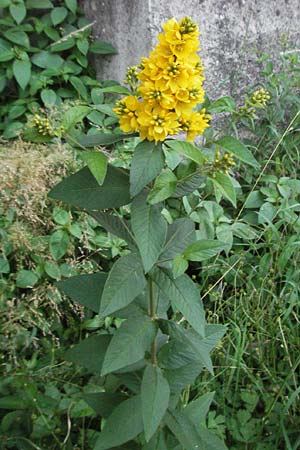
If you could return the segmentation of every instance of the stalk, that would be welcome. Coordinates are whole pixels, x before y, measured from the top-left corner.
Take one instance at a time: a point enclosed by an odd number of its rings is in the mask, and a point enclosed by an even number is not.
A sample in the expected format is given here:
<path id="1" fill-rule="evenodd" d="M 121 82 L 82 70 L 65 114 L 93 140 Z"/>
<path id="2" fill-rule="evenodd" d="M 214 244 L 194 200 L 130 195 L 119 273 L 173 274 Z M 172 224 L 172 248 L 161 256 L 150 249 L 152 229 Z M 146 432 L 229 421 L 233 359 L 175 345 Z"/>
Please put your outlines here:
<path id="1" fill-rule="evenodd" d="M 148 277 L 149 295 L 149 315 L 152 320 L 154 320 L 156 315 L 156 308 L 154 294 L 154 286 L 153 281 L 149 278 Z M 157 363 L 157 354 L 156 356 L 157 351 L 156 340 L 154 340 L 151 346 L 151 360 L 152 364 L 156 365 Z"/>

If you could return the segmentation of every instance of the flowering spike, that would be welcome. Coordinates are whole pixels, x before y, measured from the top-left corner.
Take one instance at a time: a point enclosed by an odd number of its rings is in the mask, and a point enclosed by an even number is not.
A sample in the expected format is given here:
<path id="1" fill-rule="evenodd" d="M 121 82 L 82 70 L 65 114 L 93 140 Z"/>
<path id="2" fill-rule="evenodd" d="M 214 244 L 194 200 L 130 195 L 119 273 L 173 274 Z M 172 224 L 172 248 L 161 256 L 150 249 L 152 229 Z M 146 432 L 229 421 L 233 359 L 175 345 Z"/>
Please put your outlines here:
<path id="1" fill-rule="evenodd" d="M 138 132 L 141 138 L 156 142 L 165 140 L 168 135 L 173 135 L 183 131 L 187 132 L 187 140 L 194 140 L 195 136 L 203 133 L 209 125 L 210 116 L 203 110 L 199 112 L 195 111 L 196 105 L 204 101 L 204 91 L 202 85 L 204 80 L 202 62 L 197 53 L 199 49 L 199 33 L 197 24 L 189 17 L 185 17 L 178 23 L 173 17 L 163 25 L 164 32 L 158 35 L 159 42 L 147 58 L 143 58 L 138 66 L 128 67 L 126 82 L 133 88 L 137 90 L 137 95 L 125 97 L 119 102 L 114 110 L 120 118 L 120 128 L 126 132 Z"/>

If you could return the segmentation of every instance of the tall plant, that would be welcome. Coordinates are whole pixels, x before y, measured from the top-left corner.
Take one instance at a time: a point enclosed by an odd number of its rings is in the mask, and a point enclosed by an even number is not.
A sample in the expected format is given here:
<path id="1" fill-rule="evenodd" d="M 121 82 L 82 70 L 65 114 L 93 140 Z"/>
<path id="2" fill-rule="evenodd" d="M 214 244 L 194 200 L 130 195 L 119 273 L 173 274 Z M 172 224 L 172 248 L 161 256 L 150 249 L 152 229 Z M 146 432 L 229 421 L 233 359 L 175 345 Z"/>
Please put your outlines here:
<path id="1" fill-rule="evenodd" d="M 180 217 L 180 205 L 184 206 L 188 195 L 196 191 L 199 196 L 207 182 L 211 183 L 218 197 L 225 196 L 235 207 L 236 199 L 232 169 L 234 156 L 255 167 L 257 162 L 245 145 L 229 135 L 218 139 L 210 129 L 202 146 L 174 138 L 178 133 L 187 132 L 187 140 L 192 141 L 209 127 L 209 117 L 204 109 L 199 106 L 204 100 L 202 63 L 197 53 L 199 49 L 198 26 L 187 16 L 178 23 L 174 18 L 164 24 L 164 32 L 159 35 L 159 42 L 148 58 L 143 59 L 140 66 L 129 69 L 127 77 L 132 93 L 118 102 L 115 111 L 120 118 L 120 129 L 126 133 L 138 133 L 141 139 L 135 149 L 129 171 L 111 166 L 100 150 L 84 152 L 86 167 L 57 185 L 50 193 L 52 197 L 88 211 L 107 231 L 127 241 L 129 251 L 115 262 L 108 274 L 102 272 L 74 277 L 58 283 L 62 291 L 103 318 L 110 317 L 121 319 L 113 332 L 104 330 L 88 337 L 67 352 L 66 358 L 103 376 L 103 392 L 84 395 L 85 400 L 101 417 L 101 432 L 95 445 L 95 450 L 118 448 L 153 450 L 170 450 L 193 449 L 221 450 L 226 448 L 222 441 L 205 427 L 205 417 L 213 397 L 211 392 L 197 399 L 189 398 L 189 386 L 204 369 L 214 372 L 210 354 L 225 332 L 225 327 L 218 324 L 207 324 L 197 285 L 186 272 L 190 261 L 204 261 L 227 249 L 227 244 L 218 240 L 198 240 L 194 222 L 188 217 Z M 93 135 L 93 144 L 111 145 L 127 135 L 114 133 Z M 120 208 L 130 204 L 130 213 L 126 219 Z M 231 106 L 224 101 L 222 105 L 215 105 L 218 111 Z"/>

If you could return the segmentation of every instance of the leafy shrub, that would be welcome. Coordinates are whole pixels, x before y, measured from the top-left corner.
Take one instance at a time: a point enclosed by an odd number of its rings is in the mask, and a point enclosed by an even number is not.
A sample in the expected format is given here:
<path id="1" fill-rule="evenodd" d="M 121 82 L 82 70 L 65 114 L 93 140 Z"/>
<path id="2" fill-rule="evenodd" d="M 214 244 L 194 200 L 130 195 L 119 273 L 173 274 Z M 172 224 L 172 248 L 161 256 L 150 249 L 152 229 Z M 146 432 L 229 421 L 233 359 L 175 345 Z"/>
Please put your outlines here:
<path id="1" fill-rule="evenodd" d="M 95 74 L 89 61 L 90 53 L 106 55 L 116 53 L 115 49 L 108 43 L 93 39 L 91 35 L 92 25 L 85 18 L 76 0 L 55 1 L 47 0 L 25 2 L 21 0 L 17 2 L 9 0 L 1 0 L 0 8 L 3 8 L 0 22 L 3 33 L 0 40 L 0 90 L 3 102 L 0 115 L 0 129 L 4 131 L 3 136 L 8 139 L 15 137 L 21 133 L 28 114 L 38 114 L 41 108 L 61 108 L 64 102 L 75 102 L 79 99 L 84 102 L 90 101 L 92 88 L 100 86 L 99 82 L 95 79 Z"/>

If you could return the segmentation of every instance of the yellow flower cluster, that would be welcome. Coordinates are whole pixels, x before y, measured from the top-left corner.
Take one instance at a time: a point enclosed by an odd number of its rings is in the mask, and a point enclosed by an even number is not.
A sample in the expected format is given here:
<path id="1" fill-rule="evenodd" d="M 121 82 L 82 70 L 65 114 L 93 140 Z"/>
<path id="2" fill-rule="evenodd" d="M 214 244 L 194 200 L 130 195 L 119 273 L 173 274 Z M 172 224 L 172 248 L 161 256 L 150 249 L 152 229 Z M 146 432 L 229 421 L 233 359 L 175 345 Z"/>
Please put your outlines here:
<path id="1" fill-rule="evenodd" d="M 42 117 L 37 114 L 35 114 L 33 118 L 33 120 L 31 124 L 31 127 L 36 129 L 40 135 L 50 138 L 57 137 L 61 137 L 65 130 L 63 126 L 58 127 L 54 129 L 54 126 L 48 118 Z"/>
<path id="2" fill-rule="evenodd" d="M 262 88 L 260 88 L 252 94 L 251 101 L 254 106 L 258 107 L 262 107 L 266 106 L 267 102 L 270 100 L 270 96 L 269 92 Z"/>
<path id="3" fill-rule="evenodd" d="M 219 150 L 218 149 L 215 153 L 215 158 L 213 164 L 211 168 L 211 174 L 213 178 L 215 177 L 215 173 L 218 172 L 224 173 L 228 174 L 230 169 L 234 166 L 235 166 L 235 162 L 231 154 L 225 152 L 222 156 Z"/>
<path id="4" fill-rule="evenodd" d="M 248 116 L 253 119 L 257 118 L 256 113 L 255 115 L 255 110 L 259 108 L 264 108 L 267 104 L 271 97 L 269 92 L 263 88 L 260 88 L 253 93 L 250 99 L 246 97 L 245 102 L 245 104 L 239 108 L 239 113 L 243 115 Z"/>
<path id="5" fill-rule="evenodd" d="M 210 116 L 206 114 L 204 108 L 199 112 L 195 110 L 196 104 L 204 102 L 204 91 L 202 85 L 204 78 L 201 60 L 197 53 L 199 49 L 199 34 L 198 27 L 188 16 L 178 22 L 173 18 L 163 25 L 164 32 L 158 35 L 159 42 L 148 58 L 142 58 L 137 75 L 139 82 L 137 89 L 137 95 L 131 95 L 120 100 L 114 110 L 120 117 L 120 128 L 126 132 L 138 132 L 142 139 L 161 141 L 165 140 L 168 135 L 174 135 L 182 131 L 187 132 L 187 140 L 193 141 L 196 135 L 202 134 L 209 125 Z"/>

